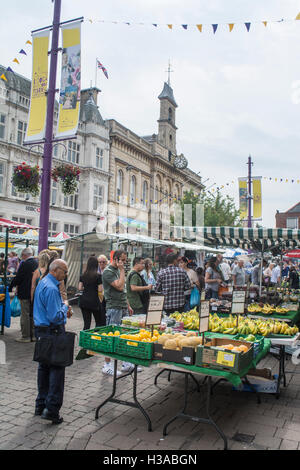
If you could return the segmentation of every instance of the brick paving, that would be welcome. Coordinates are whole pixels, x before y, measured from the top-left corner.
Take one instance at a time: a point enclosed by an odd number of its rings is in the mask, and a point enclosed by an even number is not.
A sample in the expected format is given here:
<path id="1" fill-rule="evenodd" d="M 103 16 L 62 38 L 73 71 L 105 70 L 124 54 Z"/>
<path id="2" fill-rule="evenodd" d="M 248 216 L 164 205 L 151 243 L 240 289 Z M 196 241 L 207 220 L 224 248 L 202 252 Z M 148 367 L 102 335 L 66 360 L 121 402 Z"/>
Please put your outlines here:
<path id="1" fill-rule="evenodd" d="M 37 390 L 36 386 L 37 364 L 32 361 L 34 343 L 22 344 L 14 341 L 20 334 L 19 319 L 12 319 L 11 328 L 5 330 L 5 335 L 0 337 L 6 344 L 6 365 L 0 365 L 0 450 L 126 450 L 218 450 L 223 448 L 223 442 L 212 426 L 181 419 L 176 420 L 169 427 L 167 436 L 163 437 L 163 426 L 173 415 L 182 410 L 184 375 L 180 374 L 172 374 L 170 383 L 167 372 L 158 378 L 158 386 L 154 386 L 154 378 L 158 370 L 153 368 L 143 368 L 143 372 L 138 374 L 138 398 L 152 420 L 153 432 L 148 433 L 146 420 L 137 409 L 109 403 L 100 410 L 99 420 L 95 421 L 95 408 L 111 394 L 112 379 L 102 375 L 101 370 L 103 362 L 102 356 L 74 362 L 73 366 L 66 369 L 66 376 L 64 402 L 61 411 L 64 421 L 61 425 L 53 425 L 33 415 Z M 280 399 L 264 393 L 261 404 L 257 404 L 255 394 L 232 391 L 230 383 L 221 382 L 214 391 L 211 404 L 211 414 L 228 438 L 229 450 L 295 450 L 300 448 L 300 375 L 287 374 L 287 388 L 282 388 Z M 207 392 L 204 384 L 198 393 L 194 383 L 190 381 L 190 392 L 187 413 L 204 416 L 205 409 L 201 405 L 201 396 Z M 132 378 L 127 377 L 118 382 L 117 397 L 124 400 L 131 400 Z M 67 328 L 79 333 L 82 326 L 81 311 L 75 307 L 75 313 Z M 278 372 L 278 362 L 269 354 L 258 367 L 271 367 L 274 372 Z M 239 442 L 233 439 L 237 432 L 251 436 L 250 443 Z M 288 360 L 286 369 L 294 371 L 298 369 Z M 77 344 L 75 354 L 79 350 Z"/>

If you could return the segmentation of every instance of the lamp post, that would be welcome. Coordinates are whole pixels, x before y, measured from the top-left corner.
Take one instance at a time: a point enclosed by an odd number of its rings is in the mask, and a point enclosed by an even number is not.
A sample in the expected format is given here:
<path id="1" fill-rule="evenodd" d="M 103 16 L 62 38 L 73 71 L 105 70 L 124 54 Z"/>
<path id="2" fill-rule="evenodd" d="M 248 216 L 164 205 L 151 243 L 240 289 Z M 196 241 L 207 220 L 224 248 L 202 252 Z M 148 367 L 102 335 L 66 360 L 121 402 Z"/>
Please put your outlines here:
<path id="1" fill-rule="evenodd" d="M 41 195 L 40 222 L 39 245 L 39 252 L 44 249 L 48 248 L 48 228 L 49 224 L 50 202 L 51 180 L 52 157 L 53 143 L 53 134 L 54 112 L 56 85 L 58 50 L 59 35 L 61 11 L 61 0 L 52 0 L 54 3 L 54 15 L 52 29 L 52 45 L 50 55 L 51 56 L 50 69 L 49 84 L 47 100 L 47 109 L 46 128 L 44 149 L 43 164 Z"/>

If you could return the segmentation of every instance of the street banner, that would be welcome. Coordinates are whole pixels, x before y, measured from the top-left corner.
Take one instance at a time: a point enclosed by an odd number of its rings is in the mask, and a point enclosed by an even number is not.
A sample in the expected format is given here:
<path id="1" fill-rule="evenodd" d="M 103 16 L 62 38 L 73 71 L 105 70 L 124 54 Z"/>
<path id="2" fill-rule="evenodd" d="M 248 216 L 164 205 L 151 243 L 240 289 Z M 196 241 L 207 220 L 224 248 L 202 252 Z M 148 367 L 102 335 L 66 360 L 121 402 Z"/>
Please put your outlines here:
<path id="1" fill-rule="evenodd" d="M 261 181 L 262 177 L 254 177 L 252 178 L 253 196 L 253 219 L 257 220 L 262 218 L 262 198 Z"/>
<path id="2" fill-rule="evenodd" d="M 26 143 L 41 141 L 45 138 L 47 103 L 48 73 L 48 60 L 49 40 L 50 30 L 34 33 L 32 36 L 33 48 L 33 64 L 32 75 L 31 96 L 31 100 L 28 125 L 25 140 Z"/>
<path id="3" fill-rule="evenodd" d="M 248 196 L 247 183 L 247 178 L 240 178 L 238 179 L 239 183 L 239 202 L 240 216 L 241 220 L 243 220 L 247 219 L 248 215 L 248 199 L 247 201 Z"/>
<path id="4" fill-rule="evenodd" d="M 63 46 L 62 58 L 61 81 L 59 108 L 59 115 L 56 138 L 70 138 L 76 135 L 78 127 L 80 104 L 81 82 L 81 21 L 67 25 L 62 26 Z"/>

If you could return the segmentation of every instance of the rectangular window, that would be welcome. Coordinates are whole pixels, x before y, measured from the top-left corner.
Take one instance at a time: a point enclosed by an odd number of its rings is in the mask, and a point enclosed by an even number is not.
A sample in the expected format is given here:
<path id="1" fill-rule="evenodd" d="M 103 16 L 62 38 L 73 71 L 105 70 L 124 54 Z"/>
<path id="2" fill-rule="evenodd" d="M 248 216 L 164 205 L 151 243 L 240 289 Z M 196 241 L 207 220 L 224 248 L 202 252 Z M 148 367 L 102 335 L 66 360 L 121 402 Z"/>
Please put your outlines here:
<path id="1" fill-rule="evenodd" d="M 51 205 L 56 205 L 57 203 L 58 186 L 58 183 L 54 181 L 52 181 L 51 199 Z"/>
<path id="2" fill-rule="evenodd" d="M 72 224 L 64 224 L 64 232 L 71 236 L 73 236 L 79 234 L 79 226 L 76 226 Z"/>
<path id="3" fill-rule="evenodd" d="M 12 217 L 12 220 L 19 223 L 32 225 L 32 219 L 30 219 L 23 217 Z M 17 233 L 20 234 L 22 234 L 28 230 L 26 229 L 17 229 Z"/>
<path id="4" fill-rule="evenodd" d="M 101 149 L 97 147 L 96 150 L 96 168 L 101 169 L 103 169 L 103 153 L 104 155 L 103 149 Z"/>
<path id="5" fill-rule="evenodd" d="M 26 133 L 27 127 L 27 123 L 26 123 L 22 121 L 18 121 L 18 126 L 17 143 L 20 145 L 22 145 L 24 140 L 25 140 Z"/>
<path id="6" fill-rule="evenodd" d="M 80 158 L 80 145 L 75 142 L 69 142 L 68 145 L 68 153 L 67 158 L 68 162 L 74 163 L 75 164 L 79 164 Z"/>
<path id="7" fill-rule="evenodd" d="M 0 162 L 0 194 L 3 194 L 4 192 L 4 163 Z"/>
<path id="8" fill-rule="evenodd" d="M 69 196 L 65 196 L 64 199 L 64 207 L 72 209 L 78 209 L 78 189 L 77 192 L 74 194 Z"/>
<path id="9" fill-rule="evenodd" d="M 54 237 L 58 232 L 58 223 L 56 222 L 49 222 L 49 229 L 48 236 L 50 237 Z"/>
<path id="10" fill-rule="evenodd" d="M 2 114 L 0 114 L 0 139 L 4 139 L 5 137 L 5 128 L 6 116 Z"/>
<path id="11" fill-rule="evenodd" d="M 96 184 L 94 186 L 94 191 L 93 206 L 93 210 L 100 210 L 101 206 L 102 208 L 103 200 L 103 186 Z"/>
<path id="12" fill-rule="evenodd" d="M 286 227 L 289 229 L 298 229 L 298 219 L 296 218 L 287 218 L 286 223 Z"/>

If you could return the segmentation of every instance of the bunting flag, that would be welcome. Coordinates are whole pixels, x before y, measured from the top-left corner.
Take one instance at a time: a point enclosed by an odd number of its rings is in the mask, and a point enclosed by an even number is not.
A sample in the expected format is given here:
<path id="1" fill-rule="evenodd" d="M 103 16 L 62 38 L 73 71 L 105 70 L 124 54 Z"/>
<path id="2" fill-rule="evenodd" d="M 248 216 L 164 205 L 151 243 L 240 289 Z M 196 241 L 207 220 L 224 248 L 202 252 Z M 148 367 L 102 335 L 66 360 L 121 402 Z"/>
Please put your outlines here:
<path id="1" fill-rule="evenodd" d="M 1 79 L 7 82 L 7 79 L 5 75 L 3 73 L 0 78 Z"/>
<path id="2" fill-rule="evenodd" d="M 14 73 L 14 71 L 10 68 L 12 67 L 7 67 L 7 71 L 10 72 Z"/>
<path id="3" fill-rule="evenodd" d="M 27 55 L 27 53 L 23 50 L 25 49 L 21 49 L 19 52 L 19 54 Z"/>
<path id="4" fill-rule="evenodd" d="M 27 39 L 26 46 L 27 44 L 32 45 L 32 43 L 29 39 L 28 41 Z"/>
<path id="5" fill-rule="evenodd" d="M 13 61 L 14 62 L 18 64 L 20 64 L 20 63 L 16 57 Z"/>
<path id="6" fill-rule="evenodd" d="M 135 25 L 150 25 L 156 28 L 159 26 L 167 26 L 171 31 L 175 27 L 179 27 L 185 30 L 196 27 L 199 32 L 203 33 L 203 26 L 212 27 L 213 34 L 215 34 L 219 26 L 225 25 L 228 27 L 229 25 L 229 32 L 232 32 L 235 25 L 240 24 L 245 26 L 248 33 L 252 25 L 255 24 L 263 24 L 266 29 L 268 24 L 277 23 L 287 22 L 291 22 L 296 20 L 300 20 L 300 12 L 293 20 L 292 18 L 286 19 L 282 18 L 278 20 L 273 20 L 269 21 L 265 20 L 258 21 L 240 22 L 220 23 L 206 24 L 188 24 L 184 23 L 176 24 L 168 24 L 148 23 L 140 22 L 116 21 L 108 21 L 100 19 L 88 19 L 89 23 L 93 24 L 98 22 L 102 23 L 125 24 L 130 26 Z"/>

